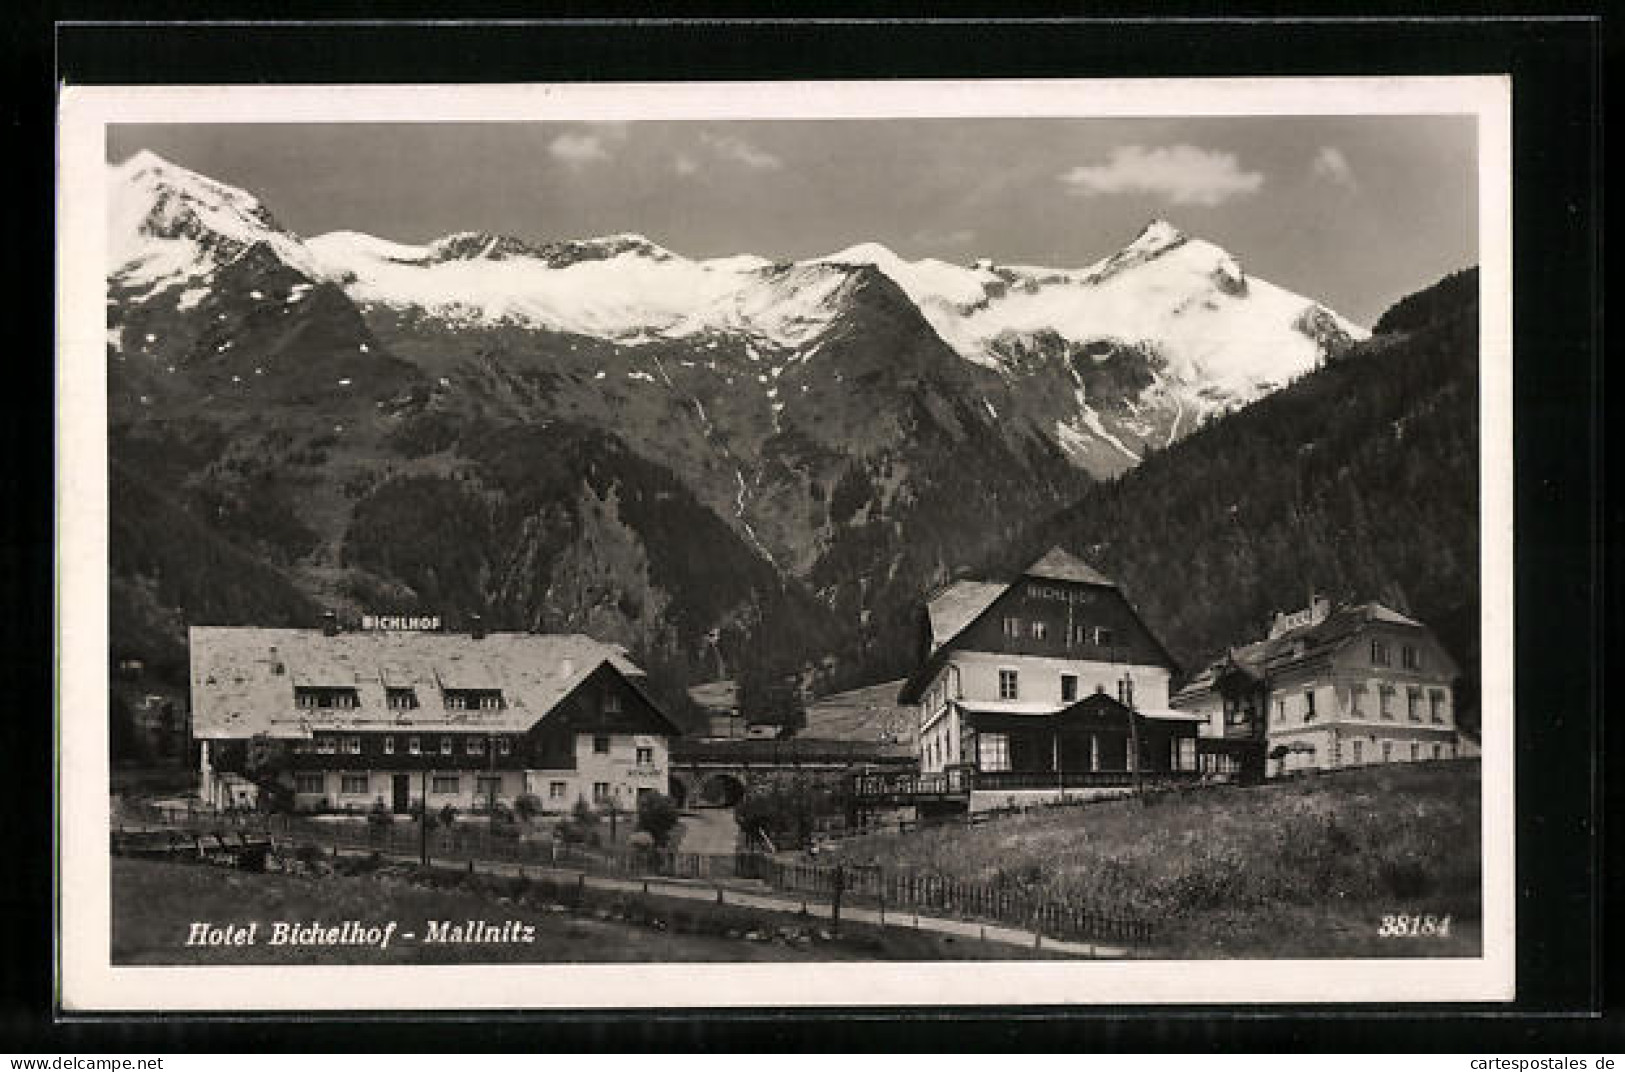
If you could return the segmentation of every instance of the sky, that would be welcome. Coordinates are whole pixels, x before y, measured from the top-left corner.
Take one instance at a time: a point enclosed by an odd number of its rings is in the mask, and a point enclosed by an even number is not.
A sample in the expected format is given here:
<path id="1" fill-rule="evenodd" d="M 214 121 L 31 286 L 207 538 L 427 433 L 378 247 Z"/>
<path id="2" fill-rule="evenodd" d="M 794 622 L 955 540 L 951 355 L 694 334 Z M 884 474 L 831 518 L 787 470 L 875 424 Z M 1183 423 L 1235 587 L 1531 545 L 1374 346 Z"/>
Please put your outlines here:
<path id="1" fill-rule="evenodd" d="M 751 253 L 777 260 L 802 259 L 870 240 L 907 257 L 1080 268 L 1126 245 L 1154 217 L 1228 249 L 1247 271 L 1321 302 L 1368 326 L 1395 300 L 1477 261 L 1476 138 L 1470 117 L 1304 117 L 1123 119 L 918 119 L 582 122 L 219 124 L 120 125 L 108 128 L 107 159 L 115 163 L 142 149 L 256 194 L 282 225 L 305 237 L 348 229 L 412 244 L 471 229 L 509 234 L 535 242 L 635 231 L 686 257 Z"/>

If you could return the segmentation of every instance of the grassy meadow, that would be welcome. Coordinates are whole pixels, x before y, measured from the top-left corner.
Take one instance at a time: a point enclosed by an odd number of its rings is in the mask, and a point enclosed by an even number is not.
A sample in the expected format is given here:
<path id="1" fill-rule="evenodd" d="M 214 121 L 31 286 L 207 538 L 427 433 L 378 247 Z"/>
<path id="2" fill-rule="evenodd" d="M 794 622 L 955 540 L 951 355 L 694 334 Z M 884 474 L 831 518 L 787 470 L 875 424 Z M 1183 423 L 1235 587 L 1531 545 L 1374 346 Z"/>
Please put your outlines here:
<path id="1" fill-rule="evenodd" d="M 1087 905 L 1092 911 L 1147 920 L 1155 924 L 1157 953 L 1181 957 L 1264 957 L 1477 956 L 1480 949 L 1481 876 L 1480 779 L 1476 760 L 1445 763 L 1372 767 L 1259 786 L 1193 789 L 1008 815 L 974 826 L 944 825 L 902 834 L 876 834 L 844 841 L 839 854 L 849 862 L 913 868 L 966 881 L 1000 883 Z M 1382 916 L 1399 913 L 1452 917 L 1447 937 L 1381 937 Z"/>

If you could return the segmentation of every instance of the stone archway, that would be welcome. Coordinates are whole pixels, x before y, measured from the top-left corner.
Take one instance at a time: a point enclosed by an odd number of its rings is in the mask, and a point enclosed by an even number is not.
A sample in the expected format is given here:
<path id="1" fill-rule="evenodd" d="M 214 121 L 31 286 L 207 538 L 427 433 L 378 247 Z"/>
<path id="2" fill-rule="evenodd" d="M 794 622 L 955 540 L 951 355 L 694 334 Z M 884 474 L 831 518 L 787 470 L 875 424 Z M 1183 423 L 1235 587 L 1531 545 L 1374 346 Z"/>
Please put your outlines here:
<path id="1" fill-rule="evenodd" d="M 688 805 L 690 796 L 690 787 L 687 778 L 673 773 L 668 780 L 668 796 L 677 807 L 681 808 Z"/>
<path id="2" fill-rule="evenodd" d="M 745 794 L 746 788 L 745 783 L 734 774 L 718 773 L 706 777 L 700 786 L 696 804 L 721 807 L 732 807 L 738 804 Z"/>

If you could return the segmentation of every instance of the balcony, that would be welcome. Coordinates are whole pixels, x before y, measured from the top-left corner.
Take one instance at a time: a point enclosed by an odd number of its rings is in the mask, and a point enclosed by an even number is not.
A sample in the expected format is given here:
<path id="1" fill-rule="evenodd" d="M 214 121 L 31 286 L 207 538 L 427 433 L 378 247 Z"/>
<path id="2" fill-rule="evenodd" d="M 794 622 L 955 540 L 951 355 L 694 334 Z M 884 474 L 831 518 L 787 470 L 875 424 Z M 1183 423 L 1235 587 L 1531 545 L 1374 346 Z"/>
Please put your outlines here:
<path id="1" fill-rule="evenodd" d="M 853 794 L 861 802 L 903 804 L 966 799 L 972 791 L 1005 791 L 1067 789 L 1128 788 L 1134 786 L 1135 772 L 1124 770 L 1067 771 L 979 771 L 969 767 L 953 767 L 944 771 L 924 774 L 902 773 L 861 773 L 853 777 Z M 1142 776 L 1146 783 L 1193 782 L 1201 778 L 1200 771 L 1146 770 Z"/>

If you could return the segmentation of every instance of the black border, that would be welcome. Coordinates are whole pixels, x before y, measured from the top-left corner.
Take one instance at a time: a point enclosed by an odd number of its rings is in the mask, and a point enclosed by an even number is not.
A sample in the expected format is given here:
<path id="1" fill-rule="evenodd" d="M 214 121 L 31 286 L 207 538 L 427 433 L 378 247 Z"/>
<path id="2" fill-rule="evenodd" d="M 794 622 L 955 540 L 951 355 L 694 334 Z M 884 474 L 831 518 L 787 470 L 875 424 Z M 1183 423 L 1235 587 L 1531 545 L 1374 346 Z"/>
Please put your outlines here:
<path id="1" fill-rule="evenodd" d="M 1589 18 L 1198 21 L 1037 19 L 988 21 L 570 21 L 492 25 L 341 22 L 283 26 L 108 24 L 131 13 L 119 4 L 66 4 L 14 20 L 7 124 L 15 143 L 10 170 L 29 184 L 6 198 L 12 289 L 36 342 L 12 349 L 6 450 L 12 474 L 36 482 L 41 510 L 8 512 L 1 566 L 21 586 L 5 624 L 6 671 L 38 701 L 16 703 L 3 724 L 12 806 L 0 809 L 0 844 L 27 849 L 0 890 L 4 925 L 0 1049 L 67 1051 L 129 1050 L 746 1049 L 1317 1049 L 1493 1052 L 1620 1047 L 1620 1020 L 1601 1017 L 1603 894 L 1602 876 L 1602 684 L 1604 525 L 1619 515 L 1602 500 L 1601 21 Z M 52 1018 L 51 726 L 40 715 L 51 698 L 51 427 L 51 290 L 54 87 L 56 83 L 414 82 L 845 78 L 1184 76 L 1511 73 L 1513 77 L 1517 596 L 1518 604 L 1518 1000 L 1509 1006 L 1174 1009 L 974 1009 L 547 1014 Z M 373 4 L 294 2 L 277 18 L 375 19 Z M 146 3 L 144 19 L 222 19 L 222 5 Z M 442 19 L 446 12 L 397 3 L 390 15 Z"/>

